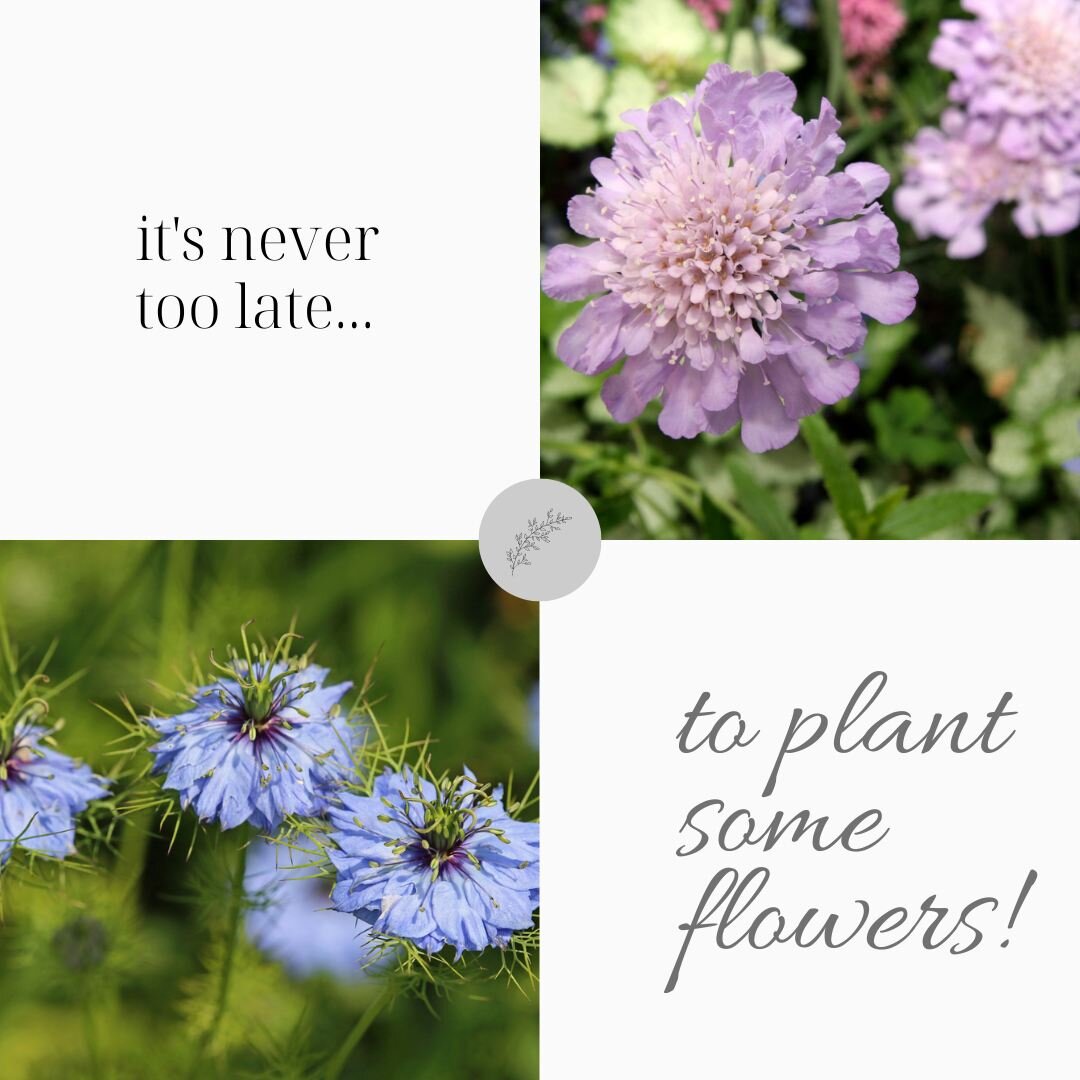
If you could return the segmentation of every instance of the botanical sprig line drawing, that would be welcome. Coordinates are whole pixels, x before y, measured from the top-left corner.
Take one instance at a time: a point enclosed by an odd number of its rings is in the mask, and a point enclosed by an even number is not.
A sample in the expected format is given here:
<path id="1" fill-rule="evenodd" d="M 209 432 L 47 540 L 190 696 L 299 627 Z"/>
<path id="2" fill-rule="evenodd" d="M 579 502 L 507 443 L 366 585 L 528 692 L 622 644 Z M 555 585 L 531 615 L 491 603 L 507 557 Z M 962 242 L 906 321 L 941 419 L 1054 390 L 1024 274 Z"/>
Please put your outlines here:
<path id="1" fill-rule="evenodd" d="M 554 533 L 560 531 L 564 525 L 571 521 L 573 517 L 549 508 L 544 519 L 533 518 L 528 520 L 528 529 L 515 535 L 515 547 L 507 550 L 506 555 L 513 576 L 519 567 L 532 565 L 528 557 L 528 551 L 540 551 L 540 543 L 549 544 Z"/>

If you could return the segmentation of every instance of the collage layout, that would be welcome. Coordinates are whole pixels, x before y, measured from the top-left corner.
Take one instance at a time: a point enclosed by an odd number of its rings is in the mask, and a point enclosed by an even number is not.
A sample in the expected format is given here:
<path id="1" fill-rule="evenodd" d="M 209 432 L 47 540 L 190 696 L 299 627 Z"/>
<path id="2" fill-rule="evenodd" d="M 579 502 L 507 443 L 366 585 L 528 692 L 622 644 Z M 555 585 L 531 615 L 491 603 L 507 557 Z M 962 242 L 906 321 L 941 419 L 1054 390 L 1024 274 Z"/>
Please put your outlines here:
<path id="1" fill-rule="evenodd" d="M 119 105 L 140 85 L 137 117 L 186 115 L 187 90 L 158 85 L 134 7 L 117 1 L 111 28 L 92 28 L 72 2 L 55 56 L 45 15 L 24 12 L 12 29 L 30 48 L 11 77 L 56 84 L 17 124 L 18 158 L 49 164 L 11 200 L 42 209 L 94 141 L 118 155 L 115 179 L 91 178 L 62 204 L 122 240 L 101 240 L 103 271 L 71 270 L 90 298 L 70 316 L 30 290 L 49 260 L 19 224 L 4 345 L 12 415 L 30 392 L 56 394 L 33 421 L 13 415 L 14 507 L 55 505 L 52 518 L 12 508 L 0 547 L 0 1075 L 8 1080 L 180 1078 L 578 1080 L 608 1060 L 613 1076 L 655 1076 L 688 1030 L 663 988 L 682 931 L 713 927 L 718 907 L 653 926 L 667 891 L 657 860 L 683 871 L 682 806 L 660 808 L 644 771 L 705 715 L 705 668 L 671 659 L 701 647 L 693 605 L 711 611 L 717 671 L 767 693 L 791 676 L 812 603 L 869 616 L 833 540 L 890 541 L 849 563 L 929 589 L 959 543 L 1032 541 L 1076 555 L 1080 502 L 1080 0 L 542 0 L 512 5 L 326 5 L 303 18 L 275 0 L 266 19 L 193 0 L 203 13 L 182 29 L 162 11 L 148 23 L 174 65 L 191 53 L 224 65 L 192 92 L 205 128 L 179 161 L 175 130 L 128 149 Z M 334 39 L 376 41 L 357 109 L 348 71 L 306 55 L 280 85 L 231 65 L 241 41 L 283 49 L 315 22 Z M 261 124 L 316 125 L 275 178 L 265 144 L 226 120 L 259 86 L 268 97 Z M 34 375 L 50 355 L 79 349 L 84 322 L 118 338 L 113 374 Z M 890 1067 L 722 1068 L 700 1050 L 700 1075 L 752 1080 L 893 1078 Z M 302 326 L 252 314 L 292 273 L 305 291 Z M 796 796 L 813 739 L 794 720 L 775 765 Z M 836 676 L 855 685 L 913 682 L 896 651 Z M 171 327 L 145 288 L 166 289 L 192 293 L 191 325 Z M 541 950 L 541 741 L 545 757 L 548 933 Z M 567 716 L 586 681 L 603 682 L 611 713 Z M 693 791 L 716 796 L 735 768 L 728 756 L 695 774 Z M 213 268 L 215 228 L 247 239 L 247 256 Z M 864 639 L 829 643 L 835 663 L 863 664 Z M 99 81 L 76 44 L 82 33 L 105 43 Z M 609 1017 L 640 975 L 651 1005 Z M 540 135 L 506 83 L 536 88 Z M 226 306 L 239 284 L 240 327 L 199 323 Z M 1013 917 L 1052 886 L 1032 869 Z M 165 245 L 174 210 L 176 236 L 200 236 L 197 258 Z M 1021 586 L 991 569 L 982 578 L 1008 603 Z M 689 953 L 681 1002 L 697 991 L 698 952 Z M 591 1024 L 612 1042 L 602 1059 L 584 1047 Z M 660 707 L 645 683 L 684 679 Z M 14 453 L 34 432 L 45 444 L 40 462 Z M 541 1023 L 541 954 L 555 984 Z M 471 189 L 477 210 L 466 230 L 454 207 Z M 519 160 L 532 161 L 532 187 L 509 184 Z M 946 1054 L 931 1080 L 968 1075 Z M 1066 637 L 1064 612 L 1031 634 Z M 367 255 L 347 247 L 354 213 Z M 962 669 L 989 675 L 1003 651 Z M 121 305 L 139 295 L 139 323 Z"/>

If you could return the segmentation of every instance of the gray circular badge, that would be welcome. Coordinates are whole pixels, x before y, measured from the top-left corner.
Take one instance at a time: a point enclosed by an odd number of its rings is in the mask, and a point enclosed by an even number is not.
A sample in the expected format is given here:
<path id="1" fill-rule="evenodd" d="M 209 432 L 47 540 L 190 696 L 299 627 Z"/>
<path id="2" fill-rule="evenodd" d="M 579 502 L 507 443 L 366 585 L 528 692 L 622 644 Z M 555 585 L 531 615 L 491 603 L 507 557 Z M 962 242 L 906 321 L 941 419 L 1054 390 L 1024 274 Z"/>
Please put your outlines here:
<path id="1" fill-rule="evenodd" d="M 573 592 L 590 576 L 599 558 L 601 542 L 600 526 L 593 508 L 578 491 L 561 482 L 545 479 L 531 479 L 514 484 L 496 497 L 483 516 L 479 534 L 479 550 L 485 568 L 494 581 L 507 592 L 526 600 L 553 600 Z"/>

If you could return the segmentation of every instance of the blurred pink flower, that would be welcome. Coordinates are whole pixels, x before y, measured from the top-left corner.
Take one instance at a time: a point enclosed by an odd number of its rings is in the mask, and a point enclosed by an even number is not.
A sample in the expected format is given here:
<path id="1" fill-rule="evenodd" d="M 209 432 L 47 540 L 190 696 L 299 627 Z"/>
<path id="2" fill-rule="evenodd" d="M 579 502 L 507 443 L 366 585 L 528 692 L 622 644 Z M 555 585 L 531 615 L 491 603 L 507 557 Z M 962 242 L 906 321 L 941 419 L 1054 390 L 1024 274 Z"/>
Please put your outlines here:
<path id="1" fill-rule="evenodd" d="M 721 25 L 719 16 L 729 12 L 731 5 L 731 0 L 686 0 L 687 5 L 697 12 L 704 26 L 711 31 L 717 31 Z"/>
<path id="2" fill-rule="evenodd" d="M 850 59 L 856 58 L 866 61 L 876 62 L 885 57 L 905 26 L 906 18 L 895 0 L 838 0 L 840 23 L 845 55 Z"/>

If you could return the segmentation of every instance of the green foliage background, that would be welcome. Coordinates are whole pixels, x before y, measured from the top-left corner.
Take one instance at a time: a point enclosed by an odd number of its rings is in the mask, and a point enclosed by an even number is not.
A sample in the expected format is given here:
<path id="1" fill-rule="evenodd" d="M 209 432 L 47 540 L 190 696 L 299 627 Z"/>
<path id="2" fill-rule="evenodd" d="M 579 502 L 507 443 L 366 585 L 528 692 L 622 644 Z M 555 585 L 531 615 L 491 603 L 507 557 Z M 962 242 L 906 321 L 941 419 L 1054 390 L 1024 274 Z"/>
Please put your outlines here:
<path id="1" fill-rule="evenodd" d="M 373 697 L 391 740 L 410 722 L 415 733 L 432 732 L 434 766 L 456 770 L 467 762 L 483 780 L 530 779 L 538 765 L 529 699 L 538 676 L 537 605 L 519 601 L 493 586 L 472 543 L 133 542 L 7 543 L 0 544 L 0 600 L 12 637 L 34 658 L 55 638 L 60 642 L 49 670 L 56 680 L 85 667 L 86 675 L 54 700 L 52 713 L 65 719 L 59 746 L 107 772 L 118 728 L 95 704 L 115 708 L 123 692 L 139 710 L 164 701 L 151 682 L 176 688 L 212 647 L 220 654 L 249 618 L 266 637 L 277 636 L 297 614 L 297 628 L 335 678 L 360 682 L 378 652 Z M 6 1079 L 69 1077 L 178 1077 L 187 1075 L 191 1047 L 206 1017 L 214 929 L 222 917 L 219 889 L 222 866 L 214 829 L 199 838 L 188 861 L 188 830 L 170 855 L 162 841 L 127 828 L 98 868 L 82 872 L 72 866 L 43 880 L 5 874 L 0 935 L 0 1075 Z M 397 1001 L 378 1018 L 343 1075 L 434 1080 L 462 1077 L 525 1080 L 538 1072 L 537 1000 L 499 981 L 479 981 L 427 1007 L 414 997 Z M 376 992 L 370 984 L 344 985 L 327 976 L 297 982 L 249 947 L 242 950 L 214 1057 L 200 1076 L 305 1077 L 336 1048 Z"/>
<path id="2" fill-rule="evenodd" d="M 813 25 L 799 29 L 786 24 L 778 0 L 734 0 L 718 31 L 709 32 L 683 0 L 612 0 L 604 5 L 542 0 L 541 225 L 543 246 L 581 239 L 569 232 L 564 215 L 568 199 L 593 183 L 588 162 L 608 153 L 622 112 L 689 89 L 725 54 L 736 68 L 786 70 L 800 91 L 796 108 L 804 117 L 816 116 L 823 94 L 838 107 L 847 148 L 839 163 L 872 160 L 889 169 L 894 184 L 882 201 L 900 228 L 902 265 L 919 279 L 916 312 L 901 326 L 872 325 L 862 357 L 862 382 L 855 395 L 824 413 L 835 439 L 812 437 L 822 426 L 803 424 L 803 436 L 780 451 L 756 456 L 743 450 L 736 433 L 670 441 L 656 429 L 657 402 L 630 426 L 614 423 L 599 398 L 603 377 L 580 376 L 557 361 L 554 344 L 582 307 L 540 298 L 543 475 L 570 482 L 590 498 L 608 538 L 1080 538 L 1080 476 L 1061 467 L 1080 455 L 1080 229 L 1064 237 L 1024 240 L 1003 207 L 988 222 L 988 251 L 974 260 L 952 260 L 940 239 L 919 240 L 893 212 L 890 196 L 902 172 L 905 145 L 921 127 L 938 123 L 951 76 L 929 64 L 928 52 L 943 18 L 967 17 L 956 0 L 902 0 L 908 25 L 887 59 L 869 79 L 855 79 L 842 59 L 833 0 L 813 0 Z"/>

